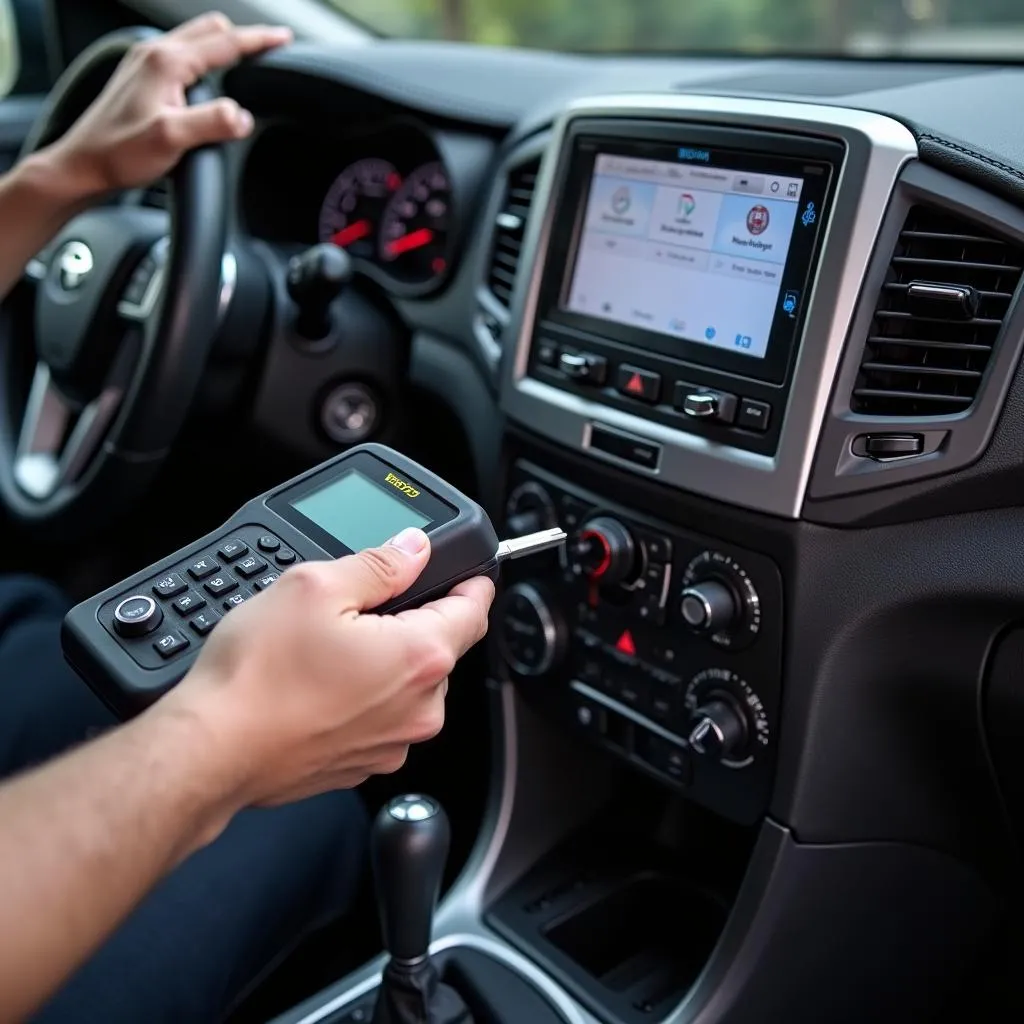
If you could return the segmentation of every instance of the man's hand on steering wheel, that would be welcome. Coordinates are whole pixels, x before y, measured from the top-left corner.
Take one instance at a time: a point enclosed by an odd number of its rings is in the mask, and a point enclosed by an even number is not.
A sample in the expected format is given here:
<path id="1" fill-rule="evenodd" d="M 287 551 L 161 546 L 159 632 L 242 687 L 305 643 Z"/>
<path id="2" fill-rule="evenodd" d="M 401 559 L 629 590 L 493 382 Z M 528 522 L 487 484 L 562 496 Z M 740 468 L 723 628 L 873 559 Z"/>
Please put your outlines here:
<path id="1" fill-rule="evenodd" d="M 265 25 L 237 27 L 223 14 L 209 12 L 164 35 L 136 45 L 123 60 L 95 102 L 54 147 L 53 156 L 66 171 L 69 185 L 86 197 L 114 190 L 144 186 L 166 174 L 188 150 L 201 146 L 245 138 L 253 128 L 253 117 L 232 99 L 222 98 L 189 107 L 185 91 L 208 73 L 291 41 L 290 29 Z"/>

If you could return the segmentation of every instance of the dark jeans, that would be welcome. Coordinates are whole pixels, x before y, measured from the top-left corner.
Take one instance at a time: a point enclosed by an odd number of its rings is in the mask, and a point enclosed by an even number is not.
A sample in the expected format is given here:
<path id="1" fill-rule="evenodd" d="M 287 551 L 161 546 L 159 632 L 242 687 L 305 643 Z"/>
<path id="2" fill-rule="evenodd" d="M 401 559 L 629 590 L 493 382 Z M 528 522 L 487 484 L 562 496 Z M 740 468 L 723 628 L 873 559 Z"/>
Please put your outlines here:
<path id="1" fill-rule="evenodd" d="M 215 1021 L 238 994 L 307 929 L 343 912 L 352 898 L 363 869 L 367 822 L 363 806 L 353 793 L 332 793 L 279 809 L 246 811 L 238 815 L 220 838 L 179 867 L 147 899 L 35 1019 L 46 1024 L 124 1024 Z M 114 723 L 110 713 L 62 660 L 58 630 L 66 605 L 58 591 L 32 578 L 0 577 L 0 777 L 44 760 Z"/>

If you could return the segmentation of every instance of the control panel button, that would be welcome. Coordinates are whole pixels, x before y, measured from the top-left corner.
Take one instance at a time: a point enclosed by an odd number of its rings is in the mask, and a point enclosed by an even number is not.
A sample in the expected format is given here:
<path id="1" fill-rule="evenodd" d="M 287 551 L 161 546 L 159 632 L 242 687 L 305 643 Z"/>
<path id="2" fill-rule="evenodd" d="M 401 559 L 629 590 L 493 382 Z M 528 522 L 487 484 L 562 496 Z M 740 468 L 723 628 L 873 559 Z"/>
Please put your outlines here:
<path id="1" fill-rule="evenodd" d="M 621 364 L 616 371 L 615 387 L 622 395 L 654 404 L 658 402 L 661 393 L 662 383 L 661 375 L 645 369 L 628 364 Z"/>
<path id="2" fill-rule="evenodd" d="M 745 429 L 761 432 L 766 431 L 770 425 L 771 415 L 771 407 L 769 403 L 744 397 L 740 403 L 737 419 L 737 425 Z"/>
<path id="3" fill-rule="evenodd" d="M 890 435 L 868 435 L 863 438 L 863 445 L 864 453 L 869 457 L 878 461 L 884 461 L 910 457 L 922 454 L 924 450 L 924 435 L 916 434 L 900 435 L 892 434 Z M 856 454 L 856 442 L 854 450 Z"/>
<path id="4" fill-rule="evenodd" d="M 607 376 L 607 361 L 604 357 L 585 352 L 570 352 L 564 351 L 560 354 L 558 365 L 560 370 L 568 377 L 580 383 L 589 384 L 599 386 L 604 384 Z"/>
<path id="5" fill-rule="evenodd" d="M 636 743 L 637 756 L 652 768 L 679 783 L 686 784 L 690 781 L 692 772 L 690 761 L 684 748 L 652 732 L 642 731 L 637 734 Z"/>
<path id="6" fill-rule="evenodd" d="M 249 550 L 248 545 L 237 539 L 231 539 L 224 543 L 218 550 L 218 555 L 227 562 L 231 562 L 248 553 Z"/>
<path id="7" fill-rule="evenodd" d="M 221 574 L 203 584 L 206 590 L 214 597 L 218 597 L 228 593 L 238 588 L 239 584 L 235 579 L 228 574 Z"/>
<path id="8" fill-rule="evenodd" d="M 219 620 L 220 616 L 211 609 L 207 609 L 196 615 L 189 623 L 190 628 L 200 636 L 206 636 L 215 626 Z"/>
<path id="9" fill-rule="evenodd" d="M 732 700 L 717 695 L 698 708 L 694 714 L 689 739 L 691 748 L 699 754 L 722 761 L 728 761 L 741 751 L 747 740 L 747 724 L 742 712 L 735 707 Z"/>
<path id="10" fill-rule="evenodd" d="M 500 628 L 498 642 L 501 653 L 507 665 L 517 674 L 528 677 L 541 676 L 552 670 L 560 659 L 565 647 L 565 628 L 560 615 L 549 605 L 541 591 L 531 583 L 516 583 L 503 594 L 499 616 Z"/>
<path id="11" fill-rule="evenodd" d="M 261 591 L 266 589 L 276 582 L 281 578 L 281 574 L 276 572 L 270 572 L 255 580 L 253 584 L 256 590 Z"/>
<path id="12" fill-rule="evenodd" d="M 577 724 L 585 730 L 597 735 L 604 735 L 607 730 L 607 713 L 606 709 L 594 701 L 582 696 L 574 695 L 572 709 L 573 717 Z"/>
<path id="13" fill-rule="evenodd" d="M 559 345 L 550 339 L 540 338 L 537 342 L 535 350 L 537 361 L 544 366 L 553 367 L 558 366 L 559 354 Z"/>
<path id="14" fill-rule="evenodd" d="M 194 591 L 190 591 L 174 601 L 173 606 L 178 613 L 183 616 L 187 616 L 205 607 L 207 603 L 205 599 L 201 595 Z"/>
<path id="15" fill-rule="evenodd" d="M 281 547 L 281 543 L 274 535 L 265 534 L 258 539 L 258 546 L 260 550 L 269 553 L 277 552 Z"/>
<path id="16" fill-rule="evenodd" d="M 196 580 L 202 580 L 218 572 L 220 568 L 219 564 L 211 557 L 207 556 L 198 560 L 188 567 L 188 572 L 191 577 Z"/>
<path id="17" fill-rule="evenodd" d="M 238 561 L 234 566 L 234 571 L 244 578 L 248 579 L 263 572 L 267 569 L 267 562 L 262 558 L 257 555 L 251 554 Z"/>
<path id="18" fill-rule="evenodd" d="M 165 576 L 156 582 L 153 586 L 153 592 L 160 597 L 166 599 L 174 597 L 188 589 L 188 585 L 180 575 L 172 573 Z"/>
<path id="19" fill-rule="evenodd" d="M 620 521 L 608 516 L 598 516 L 585 522 L 576 536 L 567 548 L 569 561 L 575 573 L 601 585 L 613 585 L 629 581 L 636 574 L 637 550 L 631 533 Z"/>
<path id="20" fill-rule="evenodd" d="M 165 659 L 169 659 L 190 646 L 190 640 L 183 635 L 177 632 L 170 632 L 157 639 L 153 644 L 154 649 Z"/>
<path id="21" fill-rule="evenodd" d="M 681 605 L 681 614 L 688 627 L 696 632 L 711 633 L 727 630 L 735 624 L 740 612 L 735 595 L 725 584 L 714 580 L 708 580 L 688 587 L 683 591 Z"/>
<path id="22" fill-rule="evenodd" d="M 225 611 L 229 611 L 241 605 L 252 596 L 250 592 L 243 588 L 232 594 L 223 601 L 222 605 Z"/>
<path id="23" fill-rule="evenodd" d="M 115 630 L 123 637 L 130 638 L 143 636 L 155 630 L 163 620 L 163 613 L 156 601 L 151 597 L 144 595 L 135 595 L 120 602 L 115 608 L 113 617 Z"/>
<path id="24" fill-rule="evenodd" d="M 595 425 L 591 430 L 588 447 L 649 470 L 657 470 L 660 460 L 662 449 L 660 445 L 639 439 Z"/>
<path id="25" fill-rule="evenodd" d="M 737 397 L 727 393 L 700 387 L 680 382 L 676 384 L 673 406 L 690 418 L 716 423 L 730 424 L 736 419 Z"/>
<path id="26" fill-rule="evenodd" d="M 295 552 L 287 549 L 283 549 L 275 555 L 275 560 L 279 566 L 287 566 L 296 562 L 297 558 Z"/>

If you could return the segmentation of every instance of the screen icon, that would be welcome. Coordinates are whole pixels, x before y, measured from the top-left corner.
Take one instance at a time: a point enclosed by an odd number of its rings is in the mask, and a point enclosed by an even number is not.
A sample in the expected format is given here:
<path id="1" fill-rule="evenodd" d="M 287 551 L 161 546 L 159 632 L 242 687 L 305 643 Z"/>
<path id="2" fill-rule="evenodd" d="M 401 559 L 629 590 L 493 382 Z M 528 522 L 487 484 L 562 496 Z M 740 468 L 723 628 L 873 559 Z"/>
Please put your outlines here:
<path id="1" fill-rule="evenodd" d="M 746 224 L 748 232 L 753 235 L 760 235 L 768 228 L 770 221 L 770 215 L 768 209 L 762 205 L 756 205 L 749 210 L 746 220 Z"/>
<path id="2" fill-rule="evenodd" d="M 715 328 L 712 326 L 708 326 L 705 331 L 705 338 L 709 341 L 713 340 L 716 336 L 717 333 Z"/>
<path id="3" fill-rule="evenodd" d="M 751 336 L 737 334 L 735 337 L 735 346 L 746 350 L 752 348 L 752 340 Z"/>
<path id="4" fill-rule="evenodd" d="M 678 214 L 682 217 L 689 217 L 695 209 L 695 199 L 693 195 L 689 193 L 683 193 L 679 195 L 678 208 Z"/>
<path id="5" fill-rule="evenodd" d="M 772 181 L 770 185 L 770 190 L 773 194 L 779 192 L 780 188 L 780 183 L 777 181 Z"/>
<path id="6" fill-rule="evenodd" d="M 807 227 L 813 225 L 817 219 L 817 213 L 814 202 L 808 202 L 807 206 L 802 214 L 801 219 L 803 226 Z"/>
<path id="7" fill-rule="evenodd" d="M 791 182 L 787 188 L 787 196 L 791 198 L 797 197 L 799 190 L 799 185 L 795 182 Z"/>
<path id="8" fill-rule="evenodd" d="M 611 205 L 614 212 L 620 216 L 626 213 L 629 209 L 631 205 L 631 195 L 628 186 L 621 186 L 612 194 L 611 201 Z"/>
<path id="9" fill-rule="evenodd" d="M 783 311 L 791 317 L 795 317 L 799 299 L 799 291 L 791 290 L 785 292 L 782 305 Z"/>

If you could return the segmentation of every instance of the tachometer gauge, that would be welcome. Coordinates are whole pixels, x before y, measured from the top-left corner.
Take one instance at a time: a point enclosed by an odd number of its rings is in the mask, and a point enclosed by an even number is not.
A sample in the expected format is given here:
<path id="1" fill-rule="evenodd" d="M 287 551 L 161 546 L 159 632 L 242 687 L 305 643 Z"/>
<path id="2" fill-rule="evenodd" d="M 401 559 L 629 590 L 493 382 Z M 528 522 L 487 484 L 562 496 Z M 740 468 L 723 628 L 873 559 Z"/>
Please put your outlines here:
<path id="1" fill-rule="evenodd" d="M 451 215 L 450 185 L 447 173 L 440 162 L 432 162 L 421 166 L 412 172 L 394 195 L 384 211 L 378 243 L 379 258 L 384 269 L 389 275 L 408 283 L 426 283 L 443 274 L 447 267 L 447 241 Z"/>
<path id="2" fill-rule="evenodd" d="M 319 237 L 321 242 L 332 242 L 350 252 L 353 256 L 372 259 L 375 255 L 377 232 L 385 206 L 401 184 L 401 178 L 393 165 L 386 160 L 375 158 L 365 158 L 354 163 L 345 169 L 333 183 L 324 200 L 319 217 Z"/>

